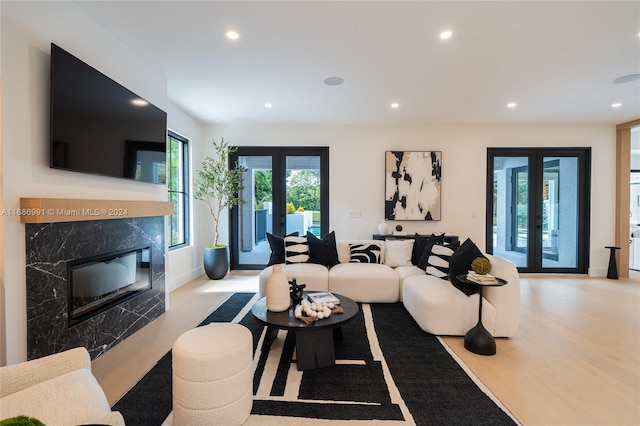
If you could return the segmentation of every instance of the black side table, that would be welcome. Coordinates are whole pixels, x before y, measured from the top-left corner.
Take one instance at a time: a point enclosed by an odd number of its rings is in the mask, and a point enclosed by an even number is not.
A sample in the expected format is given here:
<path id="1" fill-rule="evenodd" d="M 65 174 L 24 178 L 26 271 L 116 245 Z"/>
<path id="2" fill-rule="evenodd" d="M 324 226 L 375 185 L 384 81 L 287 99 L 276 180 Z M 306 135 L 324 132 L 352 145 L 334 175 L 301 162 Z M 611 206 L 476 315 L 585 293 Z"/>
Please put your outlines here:
<path id="1" fill-rule="evenodd" d="M 612 279 L 618 279 L 618 274 L 616 260 L 615 250 L 619 250 L 620 248 L 621 247 L 611 246 L 605 246 L 605 248 L 610 249 L 610 256 L 608 270 L 607 274 L 607 278 Z"/>
<path id="2" fill-rule="evenodd" d="M 259 299 L 252 307 L 251 311 L 256 321 L 267 326 L 267 332 L 263 346 L 263 350 L 267 350 L 276 337 L 278 329 L 286 330 L 295 332 L 297 361 L 297 368 L 301 371 L 311 369 L 331 366 L 335 365 L 335 359 L 334 336 L 341 337 L 340 327 L 354 318 L 359 311 L 359 307 L 357 303 L 347 297 L 334 293 L 340 300 L 340 306 L 344 309 L 344 314 L 332 314 L 329 318 L 316 321 L 309 325 L 294 317 L 294 306 L 290 306 L 288 310 L 281 312 L 271 312 L 266 309 L 266 297 Z M 307 297 L 305 292 L 303 297 Z M 333 332 L 338 329 L 338 333 Z"/>
<path id="3" fill-rule="evenodd" d="M 468 280 L 466 274 L 457 275 L 457 279 L 466 283 L 476 285 L 479 287 L 479 308 L 478 321 L 476 325 L 466 333 L 464 340 L 464 347 L 471 352 L 481 355 L 496 355 L 496 345 L 494 337 L 486 330 L 482 323 L 483 287 L 502 286 L 507 284 L 506 280 L 496 277 L 497 283 L 487 284 L 483 284 Z"/>

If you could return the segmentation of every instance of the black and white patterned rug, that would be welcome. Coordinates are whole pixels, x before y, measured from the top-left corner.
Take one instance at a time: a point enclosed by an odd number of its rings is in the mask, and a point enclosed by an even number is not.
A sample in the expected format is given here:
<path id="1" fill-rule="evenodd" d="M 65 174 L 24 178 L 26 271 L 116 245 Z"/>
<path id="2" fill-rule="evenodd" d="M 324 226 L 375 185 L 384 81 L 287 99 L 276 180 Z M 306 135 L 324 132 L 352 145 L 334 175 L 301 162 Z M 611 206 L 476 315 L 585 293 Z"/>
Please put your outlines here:
<path id="1" fill-rule="evenodd" d="M 335 342 L 336 366 L 300 372 L 295 365 L 295 335 L 281 330 L 268 351 L 261 351 L 265 328 L 252 318 L 250 308 L 257 296 L 247 293 L 236 293 L 199 325 L 214 322 L 238 322 L 251 329 L 254 339 L 254 400 L 252 414 L 245 424 L 277 425 L 298 423 L 311 424 L 329 424 L 344 421 L 373 421 L 377 424 L 428 425 L 474 425 L 479 424 L 512 425 L 517 423 L 486 390 L 481 389 L 438 338 L 422 331 L 401 304 L 363 304 L 357 317 L 343 327 L 343 339 Z M 152 425 L 171 424 L 171 356 L 170 352 L 112 408 L 122 413 L 128 425 Z"/>

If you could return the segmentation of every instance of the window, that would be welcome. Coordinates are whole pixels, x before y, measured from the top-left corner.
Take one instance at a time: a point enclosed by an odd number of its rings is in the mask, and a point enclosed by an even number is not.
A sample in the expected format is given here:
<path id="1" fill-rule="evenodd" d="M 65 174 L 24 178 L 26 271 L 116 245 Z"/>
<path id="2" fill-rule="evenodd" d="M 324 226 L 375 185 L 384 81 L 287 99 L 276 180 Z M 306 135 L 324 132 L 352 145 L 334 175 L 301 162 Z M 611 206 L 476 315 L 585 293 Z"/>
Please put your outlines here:
<path id="1" fill-rule="evenodd" d="M 231 268 L 237 270 L 261 270 L 269 262 L 270 250 L 266 234 L 270 233 L 279 236 L 296 232 L 303 236 L 308 232 L 323 238 L 329 231 L 329 147 L 239 147 L 230 157 L 230 163 L 234 165 L 236 161 L 247 169 L 244 177 L 242 197 L 247 203 L 233 208 L 230 217 L 230 242 Z"/>
<path id="2" fill-rule="evenodd" d="M 174 203 L 174 212 L 169 219 L 169 248 L 173 249 L 184 246 L 189 244 L 189 228 L 188 224 L 189 212 L 189 196 L 188 192 L 189 184 L 188 143 L 187 139 L 170 131 L 167 138 L 168 152 L 168 199 Z"/>
<path id="3" fill-rule="evenodd" d="M 539 273 L 587 273 L 589 263 L 590 183 L 591 148 L 488 148 L 487 187 L 487 206 L 494 207 L 487 211 L 486 233 L 487 237 L 487 252 L 509 260 L 515 264 L 520 272 Z"/>

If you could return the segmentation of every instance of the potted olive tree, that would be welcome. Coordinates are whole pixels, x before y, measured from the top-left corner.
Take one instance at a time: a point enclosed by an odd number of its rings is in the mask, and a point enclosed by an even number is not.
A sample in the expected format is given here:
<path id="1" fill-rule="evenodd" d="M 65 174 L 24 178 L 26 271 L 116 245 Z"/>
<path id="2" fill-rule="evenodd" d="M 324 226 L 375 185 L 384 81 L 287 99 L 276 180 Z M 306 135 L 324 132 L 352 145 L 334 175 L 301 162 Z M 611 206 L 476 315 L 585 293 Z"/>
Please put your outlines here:
<path id="1" fill-rule="evenodd" d="M 208 277 L 212 279 L 221 279 L 225 277 L 229 268 L 229 254 L 227 244 L 219 244 L 219 226 L 222 212 L 227 209 L 246 202 L 241 197 L 243 174 L 247 169 L 237 164 L 229 167 L 228 162 L 229 154 L 235 152 L 236 148 L 230 146 L 222 137 L 220 142 L 212 141 L 214 156 L 205 157 L 194 184 L 194 198 L 205 202 L 213 219 L 214 229 L 213 245 L 207 245 L 204 250 L 204 267 Z"/>

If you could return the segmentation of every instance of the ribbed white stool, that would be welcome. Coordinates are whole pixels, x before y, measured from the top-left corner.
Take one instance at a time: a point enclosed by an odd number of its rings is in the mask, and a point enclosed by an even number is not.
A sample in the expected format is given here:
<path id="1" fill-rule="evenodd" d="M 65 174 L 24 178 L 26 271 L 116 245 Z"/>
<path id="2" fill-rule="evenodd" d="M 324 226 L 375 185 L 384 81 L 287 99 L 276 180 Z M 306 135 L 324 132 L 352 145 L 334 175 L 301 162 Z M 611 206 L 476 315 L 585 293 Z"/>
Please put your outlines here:
<path id="1" fill-rule="evenodd" d="M 239 324 L 223 323 L 213 323 L 208 325 L 191 329 L 180 336 L 173 345 L 172 358 L 173 374 L 173 424 L 194 426 L 199 425 L 241 425 L 250 414 L 253 400 L 252 384 L 253 368 L 252 356 L 253 348 L 252 334 L 247 328 Z"/>

